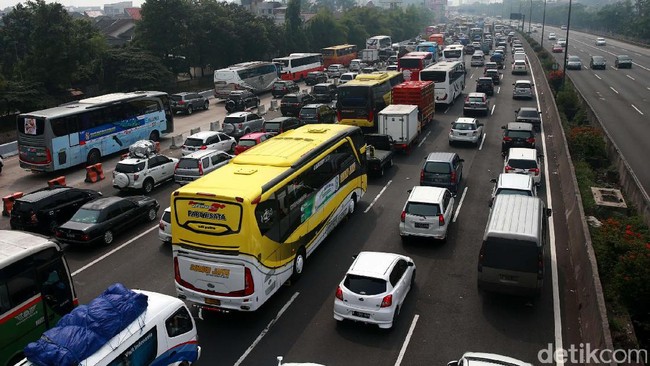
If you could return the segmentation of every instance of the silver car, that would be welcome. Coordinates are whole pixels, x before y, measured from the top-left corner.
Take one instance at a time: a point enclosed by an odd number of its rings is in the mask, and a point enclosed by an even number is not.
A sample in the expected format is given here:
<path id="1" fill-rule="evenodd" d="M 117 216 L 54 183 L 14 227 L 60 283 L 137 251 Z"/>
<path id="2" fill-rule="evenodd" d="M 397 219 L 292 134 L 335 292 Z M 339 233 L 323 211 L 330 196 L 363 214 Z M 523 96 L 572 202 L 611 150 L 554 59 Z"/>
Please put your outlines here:
<path id="1" fill-rule="evenodd" d="M 447 231 L 453 215 L 454 197 L 448 189 L 439 187 L 421 186 L 415 186 L 411 191 L 402 211 L 400 220 L 399 229 L 400 237 L 404 241 L 410 237 L 423 237 L 442 240 L 445 241 L 447 237 Z"/>
<path id="2" fill-rule="evenodd" d="M 483 124 L 478 122 L 477 118 L 471 118 L 461 117 L 452 123 L 448 140 L 450 145 L 456 142 L 466 142 L 478 145 L 482 141 L 483 133 Z"/>
<path id="3" fill-rule="evenodd" d="M 534 96 L 533 83 L 529 80 L 518 80 L 512 85 L 514 86 L 513 91 L 513 99 L 526 98 L 531 100 Z"/>
<path id="4" fill-rule="evenodd" d="M 581 70 L 582 68 L 582 64 L 580 58 L 577 56 L 572 56 L 572 55 L 567 57 L 566 64 L 566 69 L 569 70 Z"/>
<path id="5" fill-rule="evenodd" d="M 159 238 L 162 242 L 167 243 L 171 243 L 171 210 L 168 206 L 164 211 L 159 222 Z"/>

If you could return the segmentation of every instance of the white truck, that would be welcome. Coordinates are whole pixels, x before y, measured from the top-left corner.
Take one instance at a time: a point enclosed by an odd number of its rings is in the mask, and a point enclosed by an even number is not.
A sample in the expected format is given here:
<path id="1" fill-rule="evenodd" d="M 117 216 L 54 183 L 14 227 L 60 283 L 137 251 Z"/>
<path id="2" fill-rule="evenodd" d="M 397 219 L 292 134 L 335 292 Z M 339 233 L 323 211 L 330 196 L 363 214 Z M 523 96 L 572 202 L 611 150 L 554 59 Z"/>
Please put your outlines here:
<path id="1" fill-rule="evenodd" d="M 394 104 L 388 106 L 379 112 L 378 125 L 378 133 L 389 135 L 394 141 L 393 146 L 395 150 L 401 150 L 409 152 L 412 145 L 417 138 L 420 132 L 420 123 L 418 119 L 418 107 L 415 105 L 406 105 Z"/>
<path id="2" fill-rule="evenodd" d="M 362 62 L 371 65 L 379 61 L 379 50 L 377 49 L 365 49 L 361 50 L 361 58 Z"/>

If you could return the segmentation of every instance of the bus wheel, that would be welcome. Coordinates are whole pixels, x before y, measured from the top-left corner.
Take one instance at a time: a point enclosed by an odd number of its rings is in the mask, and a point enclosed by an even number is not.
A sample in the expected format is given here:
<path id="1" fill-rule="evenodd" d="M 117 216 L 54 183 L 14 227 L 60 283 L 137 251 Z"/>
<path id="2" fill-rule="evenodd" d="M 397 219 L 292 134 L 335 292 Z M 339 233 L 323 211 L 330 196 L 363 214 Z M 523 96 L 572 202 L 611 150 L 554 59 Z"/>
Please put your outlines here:
<path id="1" fill-rule="evenodd" d="M 89 153 L 87 157 L 87 166 L 93 165 L 99 163 L 100 161 L 101 155 L 98 149 L 92 149 Z"/>
<path id="2" fill-rule="evenodd" d="M 352 195 L 349 207 L 348 218 L 352 216 L 356 208 L 356 195 Z"/>
<path id="3" fill-rule="evenodd" d="M 305 253 L 304 248 L 300 248 L 297 253 L 295 259 L 294 257 L 293 269 L 292 280 L 296 281 L 300 278 L 303 272 L 305 263 Z"/>
<path id="4" fill-rule="evenodd" d="M 160 138 L 160 135 L 158 131 L 156 130 L 155 130 L 150 133 L 149 140 L 156 142 L 158 142 Z"/>

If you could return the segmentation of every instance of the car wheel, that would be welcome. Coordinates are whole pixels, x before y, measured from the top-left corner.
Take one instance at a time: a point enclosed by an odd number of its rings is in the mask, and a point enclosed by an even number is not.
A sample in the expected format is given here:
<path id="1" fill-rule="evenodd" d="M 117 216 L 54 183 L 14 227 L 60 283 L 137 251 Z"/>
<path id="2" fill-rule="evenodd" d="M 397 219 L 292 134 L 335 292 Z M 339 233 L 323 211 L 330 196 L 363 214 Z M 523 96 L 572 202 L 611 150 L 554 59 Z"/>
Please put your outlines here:
<path id="1" fill-rule="evenodd" d="M 111 230 L 107 230 L 104 234 L 103 239 L 104 244 L 108 245 L 112 243 L 114 239 L 114 238 L 113 234 Z"/>
<path id="2" fill-rule="evenodd" d="M 230 152 L 234 152 L 235 151 L 236 143 L 233 142 L 230 149 Z"/>
<path id="3" fill-rule="evenodd" d="M 100 161 L 101 155 L 98 149 L 92 149 L 89 153 L 87 157 L 87 166 L 93 165 L 99 163 Z"/>
<path id="4" fill-rule="evenodd" d="M 416 270 L 413 270 L 413 271 L 410 283 L 411 285 L 411 287 L 413 287 L 415 283 L 416 275 Z"/>
<path id="5" fill-rule="evenodd" d="M 190 107 L 189 105 L 186 111 L 187 114 L 190 115 L 193 113 L 193 108 L 190 104 Z"/>
<path id="6" fill-rule="evenodd" d="M 155 130 L 150 133 L 149 140 L 156 142 L 158 142 L 160 139 L 160 135 L 158 131 L 156 130 Z"/>
<path id="7" fill-rule="evenodd" d="M 392 158 L 391 158 L 388 163 L 387 166 L 388 164 L 388 168 L 391 168 L 393 166 L 393 162 Z"/>
<path id="8" fill-rule="evenodd" d="M 157 213 L 155 209 L 154 208 L 150 208 L 147 215 L 148 221 L 152 222 L 152 221 L 156 220 L 157 216 Z"/>
<path id="9" fill-rule="evenodd" d="M 208 110 L 209 108 L 209 101 L 206 100 L 203 106 L 204 111 L 205 110 Z"/>
<path id="10" fill-rule="evenodd" d="M 153 179 L 147 178 L 143 183 L 143 191 L 145 194 L 149 194 L 153 189 L 154 185 Z"/>
<path id="11" fill-rule="evenodd" d="M 303 272 L 305 263 L 305 253 L 304 248 L 300 248 L 297 253 L 293 263 L 293 271 L 291 279 L 295 281 L 297 281 L 301 276 Z"/>

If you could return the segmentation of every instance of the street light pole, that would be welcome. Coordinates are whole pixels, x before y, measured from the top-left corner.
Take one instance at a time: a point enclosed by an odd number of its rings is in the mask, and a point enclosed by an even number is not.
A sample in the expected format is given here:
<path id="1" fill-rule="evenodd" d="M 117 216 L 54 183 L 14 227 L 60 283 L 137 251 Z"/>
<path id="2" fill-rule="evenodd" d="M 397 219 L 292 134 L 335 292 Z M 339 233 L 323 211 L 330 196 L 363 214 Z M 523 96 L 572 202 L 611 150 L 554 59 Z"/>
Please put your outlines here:
<path id="1" fill-rule="evenodd" d="M 547 1 L 548 0 L 544 0 L 543 17 L 542 25 L 542 29 L 540 45 L 543 49 L 544 34 L 545 18 L 546 5 Z"/>
<path id="2" fill-rule="evenodd" d="M 528 33 L 531 34 L 531 30 L 532 14 L 532 7 L 533 3 L 532 0 L 530 1 L 529 18 L 529 26 Z"/>
<path id="3" fill-rule="evenodd" d="M 564 65 L 562 79 L 562 86 L 564 86 L 564 84 L 566 76 L 566 69 L 568 56 L 569 38 L 570 23 L 571 17 L 572 0 L 569 0 L 568 20 L 567 20 L 566 41 L 564 52 Z"/>

